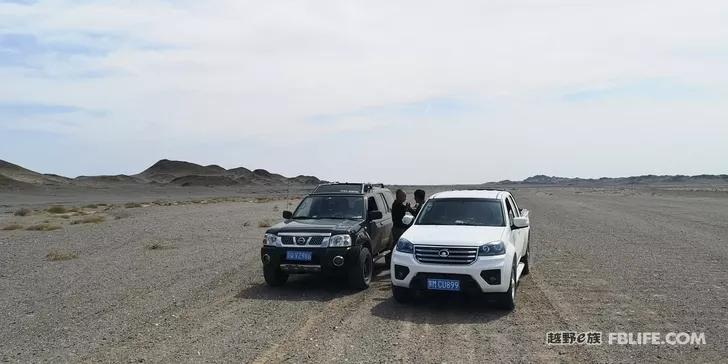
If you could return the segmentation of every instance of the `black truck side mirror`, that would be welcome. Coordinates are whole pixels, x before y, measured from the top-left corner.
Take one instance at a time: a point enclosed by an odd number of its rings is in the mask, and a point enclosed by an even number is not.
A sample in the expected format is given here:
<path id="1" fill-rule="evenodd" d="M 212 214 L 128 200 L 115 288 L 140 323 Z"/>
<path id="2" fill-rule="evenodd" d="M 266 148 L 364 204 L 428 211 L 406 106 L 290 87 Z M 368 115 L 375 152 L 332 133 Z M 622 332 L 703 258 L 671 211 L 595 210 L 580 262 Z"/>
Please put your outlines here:
<path id="1" fill-rule="evenodd" d="M 369 211 L 367 215 L 368 220 L 378 220 L 383 218 L 383 215 L 381 211 L 375 210 L 377 211 Z"/>
<path id="2" fill-rule="evenodd" d="M 293 215 L 294 214 L 290 211 L 283 211 L 282 216 L 283 218 L 287 220 L 292 219 Z"/>

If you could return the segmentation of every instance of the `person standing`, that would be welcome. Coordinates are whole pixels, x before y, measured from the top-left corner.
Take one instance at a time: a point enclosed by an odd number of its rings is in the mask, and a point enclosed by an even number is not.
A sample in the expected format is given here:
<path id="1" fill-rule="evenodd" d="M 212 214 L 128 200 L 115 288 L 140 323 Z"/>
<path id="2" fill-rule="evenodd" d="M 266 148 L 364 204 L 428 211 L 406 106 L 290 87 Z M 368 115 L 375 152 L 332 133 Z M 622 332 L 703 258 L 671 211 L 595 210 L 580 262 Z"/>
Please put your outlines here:
<path id="1" fill-rule="evenodd" d="M 412 210 L 409 204 L 405 205 L 406 197 L 406 193 L 402 189 L 398 189 L 395 194 L 395 200 L 391 208 L 392 212 L 393 225 L 392 232 L 393 237 L 392 241 L 394 246 L 401 236 L 406 230 L 410 226 L 405 224 L 404 224 L 402 220 L 407 212 Z"/>
<path id="2" fill-rule="evenodd" d="M 416 189 L 414 193 L 415 202 L 416 202 L 415 208 L 411 209 L 410 208 L 410 213 L 414 216 L 416 217 L 419 212 L 424 204 L 426 195 L 424 190 L 420 189 Z"/>

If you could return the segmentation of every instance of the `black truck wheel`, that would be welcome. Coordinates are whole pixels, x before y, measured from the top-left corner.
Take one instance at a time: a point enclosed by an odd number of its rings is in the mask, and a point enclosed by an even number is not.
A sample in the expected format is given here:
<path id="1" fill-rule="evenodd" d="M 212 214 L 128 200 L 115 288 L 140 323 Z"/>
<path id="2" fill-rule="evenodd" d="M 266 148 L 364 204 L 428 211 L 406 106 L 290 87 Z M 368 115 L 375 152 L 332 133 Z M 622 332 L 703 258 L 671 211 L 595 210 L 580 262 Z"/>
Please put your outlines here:
<path id="1" fill-rule="evenodd" d="M 279 266 L 265 265 L 264 268 L 264 276 L 266 283 L 270 286 L 282 286 L 287 280 L 289 276 L 288 273 L 282 271 Z"/>
<path id="2" fill-rule="evenodd" d="M 369 286 L 372 278 L 373 264 L 371 253 L 367 247 L 362 247 L 360 251 L 359 256 L 356 262 L 352 264 L 348 271 L 348 283 L 351 288 L 359 290 L 367 289 Z"/>

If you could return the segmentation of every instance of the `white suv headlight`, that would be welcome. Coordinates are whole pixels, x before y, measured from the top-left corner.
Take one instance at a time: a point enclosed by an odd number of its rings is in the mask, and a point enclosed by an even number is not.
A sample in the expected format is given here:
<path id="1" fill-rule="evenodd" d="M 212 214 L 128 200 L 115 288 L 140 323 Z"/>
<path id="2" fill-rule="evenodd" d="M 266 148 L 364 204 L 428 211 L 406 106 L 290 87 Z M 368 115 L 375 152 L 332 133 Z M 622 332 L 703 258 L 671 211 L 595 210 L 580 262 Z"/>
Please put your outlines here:
<path id="1" fill-rule="evenodd" d="M 266 233 L 263 241 L 264 245 L 269 246 L 276 246 L 279 241 L 280 243 L 280 237 L 276 236 L 278 235 Z"/>
<path id="2" fill-rule="evenodd" d="M 478 256 L 491 256 L 504 255 L 506 250 L 505 245 L 503 241 L 495 241 L 480 246 L 478 252 Z"/>
<path id="3" fill-rule="evenodd" d="M 348 247 L 352 245 L 352 240 L 350 235 L 346 234 L 343 234 L 339 235 L 334 235 L 330 237 L 329 242 L 329 247 Z"/>

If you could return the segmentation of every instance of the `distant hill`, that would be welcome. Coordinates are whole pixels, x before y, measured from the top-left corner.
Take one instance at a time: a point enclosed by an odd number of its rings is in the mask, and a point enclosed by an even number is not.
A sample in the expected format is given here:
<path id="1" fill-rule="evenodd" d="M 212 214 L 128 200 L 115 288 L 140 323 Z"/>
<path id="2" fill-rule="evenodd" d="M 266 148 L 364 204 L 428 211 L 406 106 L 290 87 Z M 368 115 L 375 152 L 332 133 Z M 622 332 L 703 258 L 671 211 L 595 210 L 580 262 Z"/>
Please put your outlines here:
<path id="1" fill-rule="evenodd" d="M 65 185 L 96 186 L 151 183 L 159 185 L 190 186 L 211 186 L 260 185 L 284 185 L 288 184 L 315 185 L 324 182 L 313 176 L 299 176 L 290 178 L 262 169 L 251 170 L 241 167 L 228 170 L 218 165 L 210 165 L 204 166 L 189 162 L 162 159 L 140 173 L 135 175 L 124 175 L 80 176 L 73 179 L 60 176 L 35 172 L 11 163 L 0 160 L 0 188 L 7 189 L 18 189 L 49 185 Z"/>
<path id="2" fill-rule="evenodd" d="M 501 185 L 505 184 L 526 185 L 542 185 L 565 186 L 623 186 L 646 185 L 667 185 L 672 184 L 679 185 L 683 184 L 692 185 L 728 185 L 728 175 L 724 174 L 716 175 L 703 175 L 690 176 L 682 175 L 648 175 L 625 177 L 604 177 L 595 179 L 573 178 L 542 175 L 536 175 L 525 179 L 521 181 L 515 181 L 507 180 L 496 182 L 489 182 L 484 185 L 491 185 L 496 184 Z"/>
<path id="3" fill-rule="evenodd" d="M 80 184 L 126 184 L 143 183 L 144 181 L 137 177 L 120 174 L 121 175 L 111 175 L 89 176 L 80 176 L 75 178 L 74 181 Z"/>
<path id="4" fill-rule="evenodd" d="M 0 161 L 0 177 L 2 177 L 0 184 L 8 186 L 23 187 L 33 185 L 61 185 L 70 184 L 72 180 L 68 178 L 50 174 L 43 174 L 29 170 L 14 164 L 1 160 Z"/>
<path id="5" fill-rule="evenodd" d="M 142 179 L 155 182 L 164 183 L 170 182 L 177 178 L 187 176 L 206 176 L 221 175 L 227 171 L 221 167 L 212 165 L 207 167 L 192 163 L 183 161 L 176 161 L 164 159 L 159 161 L 136 176 Z"/>
<path id="6" fill-rule="evenodd" d="M 302 176 L 290 178 L 261 169 L 250 170 L 244 167 L 239 167 L 227 170 L 217 165 L 204 166 L 188 162 L 162 159 L 135 177 L 151 182 L 164 183 L 183 186 L 223 186 L 246 185 L 280 185 L 291 184 L 314 185 L 323 182 L 315 177 L 310 177 L 301 178 Z"/>

